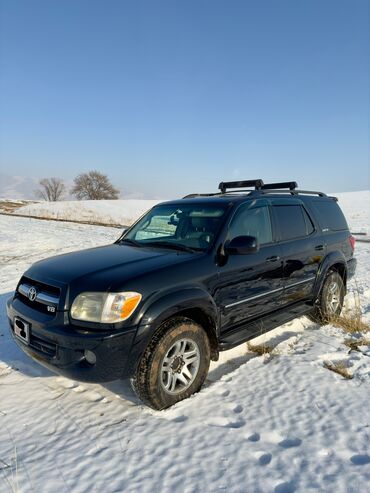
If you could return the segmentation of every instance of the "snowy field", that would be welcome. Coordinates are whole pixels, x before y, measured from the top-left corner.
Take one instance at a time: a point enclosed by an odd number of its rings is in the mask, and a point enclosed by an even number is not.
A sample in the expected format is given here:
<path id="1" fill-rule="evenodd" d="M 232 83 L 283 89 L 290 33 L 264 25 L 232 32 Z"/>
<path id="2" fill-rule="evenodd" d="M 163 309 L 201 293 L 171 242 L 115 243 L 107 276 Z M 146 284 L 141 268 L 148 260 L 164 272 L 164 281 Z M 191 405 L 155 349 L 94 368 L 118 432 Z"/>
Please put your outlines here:
<path id="1" fill-rule="evenodd" d="M 142 200 L 128 199 L 126 200 L 103 200 L 99 201 L 93 200 L 71 201 L 49 202 L 41 202 L 27 205 L 16 210 L 15 213 L 27 216 L 33 216 L 47 218 L 69 220 L 107 224 L 129 226 L 139 217 L 145 212 L 159 202 L 158 200 Z"/>
<path id="2" fill-rule="evenodd" d="M 244 345 L 222 354 L 219 362 L 213 363 L 205 386 L 200 393 L 166 411 L 152 411 L 137 400 L 126 381 L 102 385 L 82 384 L 56 376 L 32 361 L 13 343 L 8 332 L 5 303 L 25 269 L 35 261 L 55 254 L 112 242 L 120 233 L 115 229 L 5 216 L 0 217 L 0 492 L 41 493 L 187 492 L 278 493 L 308 492 L 363 493 L 370 491 L 370 346 L 362 345 L 359 351 L 350 351 L 343 341 L 348 337 L 341 329 L 330 326 L 320 328 L 305 317 L 285 325 L 264 336 L 265 343 L 276 348 L 271 355 L 258 356 Z M 346 301 L 349 308 L 354 302 L 354 288 L 359 293 L 365 322 L 370 323 L 370 243 L 357 243 L 358 269 Z M 339 199 L 353 229 L 369 232 L 370 191 L 343 195 Z M 324 363 L 344 362 L 353 378 L 348 380 L 324 367 Z"/>

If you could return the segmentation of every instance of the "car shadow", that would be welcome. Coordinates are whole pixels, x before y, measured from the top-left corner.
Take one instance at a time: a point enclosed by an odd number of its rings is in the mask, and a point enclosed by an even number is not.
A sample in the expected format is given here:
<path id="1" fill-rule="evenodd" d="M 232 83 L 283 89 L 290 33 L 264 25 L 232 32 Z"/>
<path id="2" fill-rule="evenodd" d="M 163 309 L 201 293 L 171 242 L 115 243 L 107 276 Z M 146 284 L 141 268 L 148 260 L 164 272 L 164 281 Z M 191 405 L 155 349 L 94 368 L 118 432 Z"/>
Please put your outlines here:
<path id="1" fill-rule="evenodd" d="M 111 392 L 120 398 L 126 401 L 133 403 L 133 405 L 138 406 L 143 405 L 143 403 L 136 395 L 131 386 L 130 378 L 127 379 L 114 381 L 113 382 L 103 383 L 101 385 L 110 392 Z"/>
<path id="2" fill-rule="evenodd" d="M 233 349 L 220 353 L 220 362 L 212 362 L 210 368 L 205 384 L 207 386 L 209 386 L 231 373 L 247 362 L 259 356 L 259 354 L 249 350 L 246 343 L 245 343 Z M 264 344 L 271 348 L 275 348 L 279 344 L 297 335 L 297 332 L 288 329 L 276 335 L 273 331 L 258 335 L 255 338 L 248 341 L 253 348 L 254 343 L 257 347 L 261 343 L 259 338 L 264 337 Z M 232 354 L 235 350 L 235 356 Z"/>

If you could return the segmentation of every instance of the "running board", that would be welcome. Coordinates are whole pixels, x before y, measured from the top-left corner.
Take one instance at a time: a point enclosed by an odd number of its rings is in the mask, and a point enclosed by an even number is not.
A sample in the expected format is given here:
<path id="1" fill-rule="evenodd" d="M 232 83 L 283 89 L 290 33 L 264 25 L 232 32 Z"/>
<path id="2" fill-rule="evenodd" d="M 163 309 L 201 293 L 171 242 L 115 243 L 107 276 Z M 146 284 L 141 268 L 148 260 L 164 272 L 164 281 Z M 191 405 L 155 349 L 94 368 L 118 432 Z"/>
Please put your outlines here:
<path id="1" fill-rule="evenodd" d="M 265 316 L 246 324 L 239 328 L 223 335 L 219 343 L 219 350 L 222 351 L 228 350 L 267 332 L 276 328 L 277 327 L 302 316 L 312 311 L 312 303 L 299 303 L 289 307 L 285 307 L 280 310 Z"/>

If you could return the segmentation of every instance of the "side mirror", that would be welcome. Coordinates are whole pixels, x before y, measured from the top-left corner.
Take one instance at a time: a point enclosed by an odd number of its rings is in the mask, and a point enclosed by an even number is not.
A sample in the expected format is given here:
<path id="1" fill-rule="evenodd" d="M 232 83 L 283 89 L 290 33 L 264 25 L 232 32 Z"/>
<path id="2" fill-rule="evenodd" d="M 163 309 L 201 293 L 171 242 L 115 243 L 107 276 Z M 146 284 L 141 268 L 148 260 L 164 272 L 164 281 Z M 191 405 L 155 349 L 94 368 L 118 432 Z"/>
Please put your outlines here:
<path id="1" fill-rule="evenodd" d="M 225 244 L 225 253 L 232 255 L 241 255 L 254 253 L 259 250 L 259 246 L 257 238 L 253 236 L 237 236 L 230 241 Z"/>

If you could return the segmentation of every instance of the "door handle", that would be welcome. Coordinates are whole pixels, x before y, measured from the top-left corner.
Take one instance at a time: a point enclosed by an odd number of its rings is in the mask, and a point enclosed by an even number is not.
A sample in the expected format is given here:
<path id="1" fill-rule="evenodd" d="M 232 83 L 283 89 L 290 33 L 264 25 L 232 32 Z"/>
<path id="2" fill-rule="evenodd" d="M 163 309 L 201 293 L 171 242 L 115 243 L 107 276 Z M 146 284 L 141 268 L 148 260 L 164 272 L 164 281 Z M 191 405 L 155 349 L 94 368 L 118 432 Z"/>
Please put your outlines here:
<path id="1" fill-rule="evenodd" d="M 321 251 L 324 250 L 324 245 L 322 244 L 315 246 L 315 250 L 317 251 Z"/>
<path id="2" fill-rule="evenodd" d="M 266 258 L 266 262 L 275 262 L 281 259 L 279 258 L 281 257 L 274 255 L 276 256 L 273 256 Z"/>

